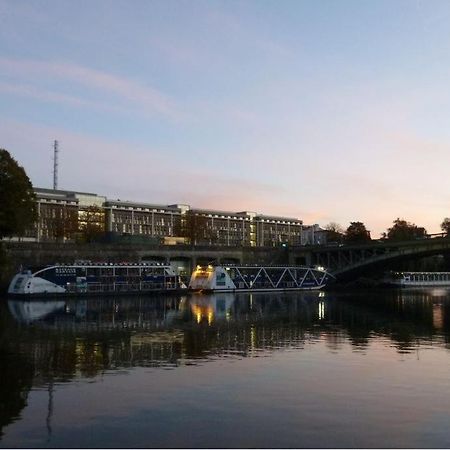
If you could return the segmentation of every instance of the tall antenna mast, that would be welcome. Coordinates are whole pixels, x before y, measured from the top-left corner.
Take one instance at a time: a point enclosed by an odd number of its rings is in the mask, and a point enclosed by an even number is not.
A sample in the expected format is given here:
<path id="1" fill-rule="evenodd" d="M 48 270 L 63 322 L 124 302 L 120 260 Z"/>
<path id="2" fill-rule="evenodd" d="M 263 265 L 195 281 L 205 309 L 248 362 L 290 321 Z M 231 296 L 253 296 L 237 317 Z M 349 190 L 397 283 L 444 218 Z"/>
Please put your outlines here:
<path id="1" fill-rule="evenodd" d="M 54 161 L 53 180 L 53 189 L 56 190 L 57 190 L 58 186 L 58 153 L 59 151 L 58 146 L 58 142 L 56 139 L 54 142 Z"/>

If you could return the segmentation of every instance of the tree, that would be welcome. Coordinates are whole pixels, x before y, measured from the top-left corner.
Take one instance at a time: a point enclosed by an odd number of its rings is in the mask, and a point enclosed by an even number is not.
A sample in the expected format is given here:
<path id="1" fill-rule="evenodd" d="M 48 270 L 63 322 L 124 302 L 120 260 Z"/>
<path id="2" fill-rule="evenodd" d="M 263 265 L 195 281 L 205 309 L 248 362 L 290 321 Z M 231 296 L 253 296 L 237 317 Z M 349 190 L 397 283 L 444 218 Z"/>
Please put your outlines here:
<path id="1" fill-rule="evenodd" d="M 335 222 L 330 222 L 329 224 L 325 226 L 325 229 L 327 233 L 327 241 L 328 243 L 335 242 L 342 242 L 342 241 L 344 237 L 344 231 L 343 227 L 339 224 Z"/>
<path id="2" fill-rule="evenodd" d="M 447 237 L 450 237 L 450 218 L 445 217 L 443 221 L 440 226 L 442 231 L 445 233 L 446 233 Z"/>
<path id="3" fill-rule="evenodd" d="M 79 221 L 79 229 L 82 239 L 86 242 L 91 242 L 96 240 L 100 237 L 104 236 L 106 229 L 105 215 L 105 211 L 101 207 L 95 206 L 90 206 L 82 210 L 80 210 L 78 219 Z"/>
<path id="4" fill-rule="evenodd" d="M 347 243 L 363 243 L 371 240 L 370 233 L 362 222 L 350 222 L 350 226 L 346 230 L 344 238 Z"/>
<path id="5" fill-rule="evenodd" d="M 210 228 L 208 226 L 208 218 L 202 215 L 197 214 L 189 209 L 181 218 L 174 228 L 174 234 L 181 237 L 185 237 L 193 246 L 203 242 L 211 242 L 213 238 Z"/>
<path id="6" fill-rule="evenodd" d="M 54 238 L 58 240 L 62 240 L 69 239 L 73 238 L 78 231 L 78 213 L 76 209 L 60 207 L 55 212 L 55 217 L 48 221 L 49 230 L 49 234 Z"/>
<path id="7" fill-rule="evenodd" d="M 25 171 L 10 154 L 6 149 L 0 149 L 0 238 L 8 236 L 20 236 L 37 221 L 37 215 L 36 198 L 32 184 Z"/>
<path id="8" fill-rule="evenodd" d="M 403 219 L 398 218 L 393 221 L 393 226 L 388 229 L 386 233 L 383 233 L 383 237 L 390 240 L 397 241 L 404 241 L 427 237 L 426 236 L 427 232 L 424 227 L 419 227 L 413 223 L 410 223 Z"/>

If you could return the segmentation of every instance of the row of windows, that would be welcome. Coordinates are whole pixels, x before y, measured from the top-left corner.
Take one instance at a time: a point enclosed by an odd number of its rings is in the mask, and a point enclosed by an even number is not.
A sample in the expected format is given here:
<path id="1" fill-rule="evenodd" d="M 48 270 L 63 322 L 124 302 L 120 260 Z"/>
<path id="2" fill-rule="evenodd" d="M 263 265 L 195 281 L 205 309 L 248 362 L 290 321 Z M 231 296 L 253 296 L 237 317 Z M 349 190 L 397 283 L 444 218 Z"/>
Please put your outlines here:
<path id="1" fill-rule="evenodd" d="M 109 209 L 113 211 L 114 214 L 119 214 L 122 212 L 126 213 L 126 212 L 130 211 L 150 213 L 154 213 L 173 214 L 180 215 L 181 213 L 177 211 L 168 211 L 161 209 L 154 209 L 142 207 L 135 207 L 111 206 L 107 205 L 106 204 L 105 209 Z"/>
<path id="2" fill-rule="evenodd" d="M 245 222 L 259 225 L 268 224 L 284 226 L 302 227 L 302 222 L 290 222 L 273 219 L 254 219 L 239 217 L 198 214 L 198 216 L 207 217 L 214 225 L 218 223 L 223 226 L 227 226 L 231 225 L 230 221 L 234 221 L 234 226 L 238 226 L 242 227 Z M 113 222 L 118 221 L 122 221 L 124 217 L 131 219 L 133 214 L 136 221 L 138 218 L 155 217 L 155 213 L 162 215 L 167 219 L 167 215 L 175 219 L 182 216 L 179 212 L 161 210 L 131 207 L 126 207 L 124 210 L 123 206 L 121 209 L 114 209 L 112 212 L 112 218 Z M 64 200 L 46 200 L 45 203 L 41 201 L 40 203 L 42 211 L 46 207 L 53 207 L 66 206 L 76 208 L 78 207 L 78 203 Z M 58 205 L 54 205 L 54 203 L 58 203 Z"/>
<path id="3" fill-rule="evenodd" d="M 133 220 L 130 218 L 121 218 L 121 220 L 116 220 L 112 223 L 125 224 L 134 224 L 151 225 L 152 223 L 157 226 L 159 225 L 163 226 L 168 225 L 173 225 L 171 224 L 175 223 L 170 220 L 167 220 L 159 219 L 152 222 L 151 220 Z"/>
<path id="4" fill-rule="evenodd" d="M 65 205 L 76 206 L 78 205 L 78 202 L 76 201 L 60 200 L 54 199 L 41 199 L 37 202 L 42 206 L 43 206 L 47 204 L 51 205 L 52 204 L 57 204 L 61 205 L 61 204 Z"/>
<path id="5" fill-rule="evenodd" d="M 83 215 L 83 211 L 76 202 L 70 202 L 59 200 L 49 200 L 45 202 L 40 200 L 40 211 L 39 226 L 35 226 L 30 231 L 39 230 L 41 237 L 50 237 L 54 229 L 61 226 L 61 219 L 75 219 L 79 224 L 83 222 L 108 223 L 107 230 L 119 233 L 142 234 L 148 236 L 173 236 L 179 234 L 180 219 L 184 217 L 179 213 L 172 211 L 131 207 L 123 208 L 113 207 L 105 208 L 105 213 L 92 216 L 92 212 Z M 230 245 L 246 243 L 250 244 L 258 242 L 265 245 L 282 241 L 293 242 L 301 235 L 302 229 L 301 222 L 294 223 L 280 220 L 206 214 L 196 214 L 206 218 L 204 239 L 211 242 Z"/>

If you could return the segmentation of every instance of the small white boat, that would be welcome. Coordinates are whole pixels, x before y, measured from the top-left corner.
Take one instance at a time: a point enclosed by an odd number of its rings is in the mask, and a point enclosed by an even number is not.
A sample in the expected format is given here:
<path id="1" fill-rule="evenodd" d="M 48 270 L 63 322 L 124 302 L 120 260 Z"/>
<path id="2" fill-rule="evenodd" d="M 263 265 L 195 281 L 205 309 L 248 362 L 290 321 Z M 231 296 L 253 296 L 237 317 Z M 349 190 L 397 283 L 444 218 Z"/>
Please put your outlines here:
<path id="1" fill-rule="evenodd" d="M 45 267 L 34 271 L 30 270 L 24 270 L 14 276 L 9 286 L 8 294 L 16 296 L 54 296 L 72 294 L 88 294 L 150 292 L 155 291 L 160 292 L 187 289 L 171 265 L 155 263 L 96 263 L 82 262 L 74 264 L 61 264 Z"/>
<path id="2" fill-rule="evenodd" d="M 320 267 L 313 268 L 301 266 L 236 266 L 238 265 L 216 266 L 209 265 L 207 266 L 199 266 L 193 271 L 188 288 L 194 291 L 215 292 L 252 291 L 275 291 L 308 290 L 319 289 L 323 288 L 332 277 L 324 268 Z"/>
<path id="3" fill-rule="evenodd" d="M 385 278 L 384 280 L 387 284 L 402 287 L 435 287 L 450 286 L 450 272 L 390 272 Z"/>

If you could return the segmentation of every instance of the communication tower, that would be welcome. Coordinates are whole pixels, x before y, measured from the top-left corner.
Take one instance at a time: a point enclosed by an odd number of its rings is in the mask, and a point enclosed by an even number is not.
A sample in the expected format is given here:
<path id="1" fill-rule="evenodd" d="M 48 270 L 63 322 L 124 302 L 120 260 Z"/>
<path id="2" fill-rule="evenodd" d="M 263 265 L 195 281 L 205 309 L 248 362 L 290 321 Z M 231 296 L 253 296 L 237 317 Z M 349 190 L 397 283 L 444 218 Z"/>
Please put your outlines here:
<path id="1" fill-rule="evenodd" d="M 56 139 L 54 142 L 54 160 L 53 179 L 53 189 L 57 191 L 58 185 L 58 154 L 59 150 L 58 146 L 58 142 Z"/>

